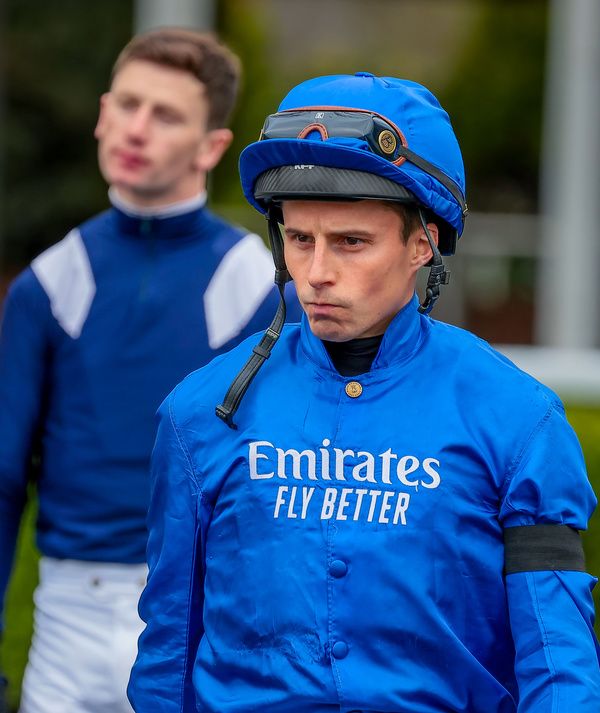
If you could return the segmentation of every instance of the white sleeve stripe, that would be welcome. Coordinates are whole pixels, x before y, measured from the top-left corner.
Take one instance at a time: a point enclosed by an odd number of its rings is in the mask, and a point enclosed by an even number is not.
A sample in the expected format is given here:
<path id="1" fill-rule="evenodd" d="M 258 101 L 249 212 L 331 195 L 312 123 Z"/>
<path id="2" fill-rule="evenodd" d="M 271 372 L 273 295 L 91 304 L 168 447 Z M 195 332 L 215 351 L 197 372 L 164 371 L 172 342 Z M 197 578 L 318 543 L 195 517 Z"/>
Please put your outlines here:
<path id="1" fill-rule="evenodd" d="M 209 284 L 204 296 L 204 304 L 209 345 L 213 349 L 217 349 L 240 333 L 253 316 L 274 285 L 274 266 L 270 252 L 257 234 L 248 234 L 233 247 L 222 259 Z"/>
<path id="2" fill-rule="evenodd" d="M 65 332 L 74 339 L 78 338 L 89 313 L 96 289 L 95 283 L 88 255 L 79 231 L 75 228 L 62 240 L 48 249 L 32 261 L 31 268 L 48 296 L 52 313 Z"/>

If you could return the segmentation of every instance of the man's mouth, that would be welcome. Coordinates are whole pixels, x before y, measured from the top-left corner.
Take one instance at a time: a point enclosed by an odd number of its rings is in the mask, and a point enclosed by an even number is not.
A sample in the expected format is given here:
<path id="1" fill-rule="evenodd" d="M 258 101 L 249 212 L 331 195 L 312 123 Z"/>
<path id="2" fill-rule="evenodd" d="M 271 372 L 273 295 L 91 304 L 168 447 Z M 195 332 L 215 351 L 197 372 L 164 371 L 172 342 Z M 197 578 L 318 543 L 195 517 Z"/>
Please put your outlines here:
<path id="1" fill-rule="evenodd" d="M 114 154 L 121 165 L 133 169 L 145 166 L 150 162 L 147 159 L 140 155 L 129 151 L 121 150 L 116 150 Z"/>
<path id="2" fill-rule="evenodd" d="M 326 302 L 311 302 L 307 304 L 307 308 L 313 316 L 317 317 L 320 316 L 327 316 L 336 311 L 337 310 L 341 309 L 342 306 L 338 304 Z"/>

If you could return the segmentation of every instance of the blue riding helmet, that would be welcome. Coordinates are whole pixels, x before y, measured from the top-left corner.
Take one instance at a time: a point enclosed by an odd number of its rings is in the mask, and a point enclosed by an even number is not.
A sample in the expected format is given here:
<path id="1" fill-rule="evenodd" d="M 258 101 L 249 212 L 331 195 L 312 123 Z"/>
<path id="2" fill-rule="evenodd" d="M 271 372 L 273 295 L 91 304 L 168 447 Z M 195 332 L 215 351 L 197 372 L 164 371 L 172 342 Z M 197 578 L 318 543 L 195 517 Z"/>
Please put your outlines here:
<path id="1" fill-rule="evenodd" d="M 372 198 L 417 203 L 439 218 L 441 254 L 454 254 L 457 239 L 462 232 L 466 213 L 464 168 L 460 149 L 448 116 L 432 93 L 421 85 L 411 81 L 360 72 L 354 75 L 325 76 L 303 82 L 288 93 L 276 113 L 267 118 L 259 139 L 244 150 L 240 158 L 240 175 L 245 198 L 260 211 L 266 213 L 274 202 L 292 198 L 351 199 Z"/>

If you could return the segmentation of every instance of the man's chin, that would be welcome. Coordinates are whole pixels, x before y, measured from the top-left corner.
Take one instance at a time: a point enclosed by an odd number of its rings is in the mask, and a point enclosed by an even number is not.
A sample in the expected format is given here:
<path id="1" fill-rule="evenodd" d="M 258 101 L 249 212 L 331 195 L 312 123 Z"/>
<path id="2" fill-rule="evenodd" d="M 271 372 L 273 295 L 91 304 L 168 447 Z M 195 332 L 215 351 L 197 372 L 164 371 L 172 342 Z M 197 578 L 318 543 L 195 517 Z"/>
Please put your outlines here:
<path id="1" fill-rule="evenodd" d="M 109 185 L 116 190 L 119 196 L 126 200 L 138 205 L 143 206 L 162 205 L 169 202 L 164 196 L 162 191 L 148 187 L 148 185 L 142 181 L 131 180 L 127 180 L 117 176 L 114 181 L 108 181 Z"/>
<path id="2" fill-rule="evenodd" d="M 340 342 L 347 341 L 352 338 L 340 324 L 337 324 L 329 320 L 319 319 L 309 319 L 309 322 L 311 330 L 316 337 L 323 341 Z"/>
<path id="3" fill-rule="evenodd" d="M 129 172 L 117 171 L 113 171 L 107 180 L 109 184 L 121 192 L 144 192 L 144 182 L 139 176 L 133 175 Z"/>

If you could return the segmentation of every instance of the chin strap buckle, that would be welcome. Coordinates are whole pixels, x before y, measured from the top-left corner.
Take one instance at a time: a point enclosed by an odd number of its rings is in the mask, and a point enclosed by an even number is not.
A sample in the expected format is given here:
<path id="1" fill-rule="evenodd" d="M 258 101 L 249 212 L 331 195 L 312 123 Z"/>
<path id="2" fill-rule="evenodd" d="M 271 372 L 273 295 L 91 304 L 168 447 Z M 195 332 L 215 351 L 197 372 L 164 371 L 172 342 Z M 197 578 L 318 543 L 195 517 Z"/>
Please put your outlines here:
<path id="1" fill-rule="evenodd" d="M 433 308 L 440 295 L 440 286 L 449 284 L 450 278 L 450 271 L 446 269 L 439 250 L 428 229 L 423 212 L 419 208 L 419 214 L 421 223 L 432 251 L 432 256 L 431 265 L 426 287 L 425 299 L 418 309 L 421 314 L 429 314 Z"/>

